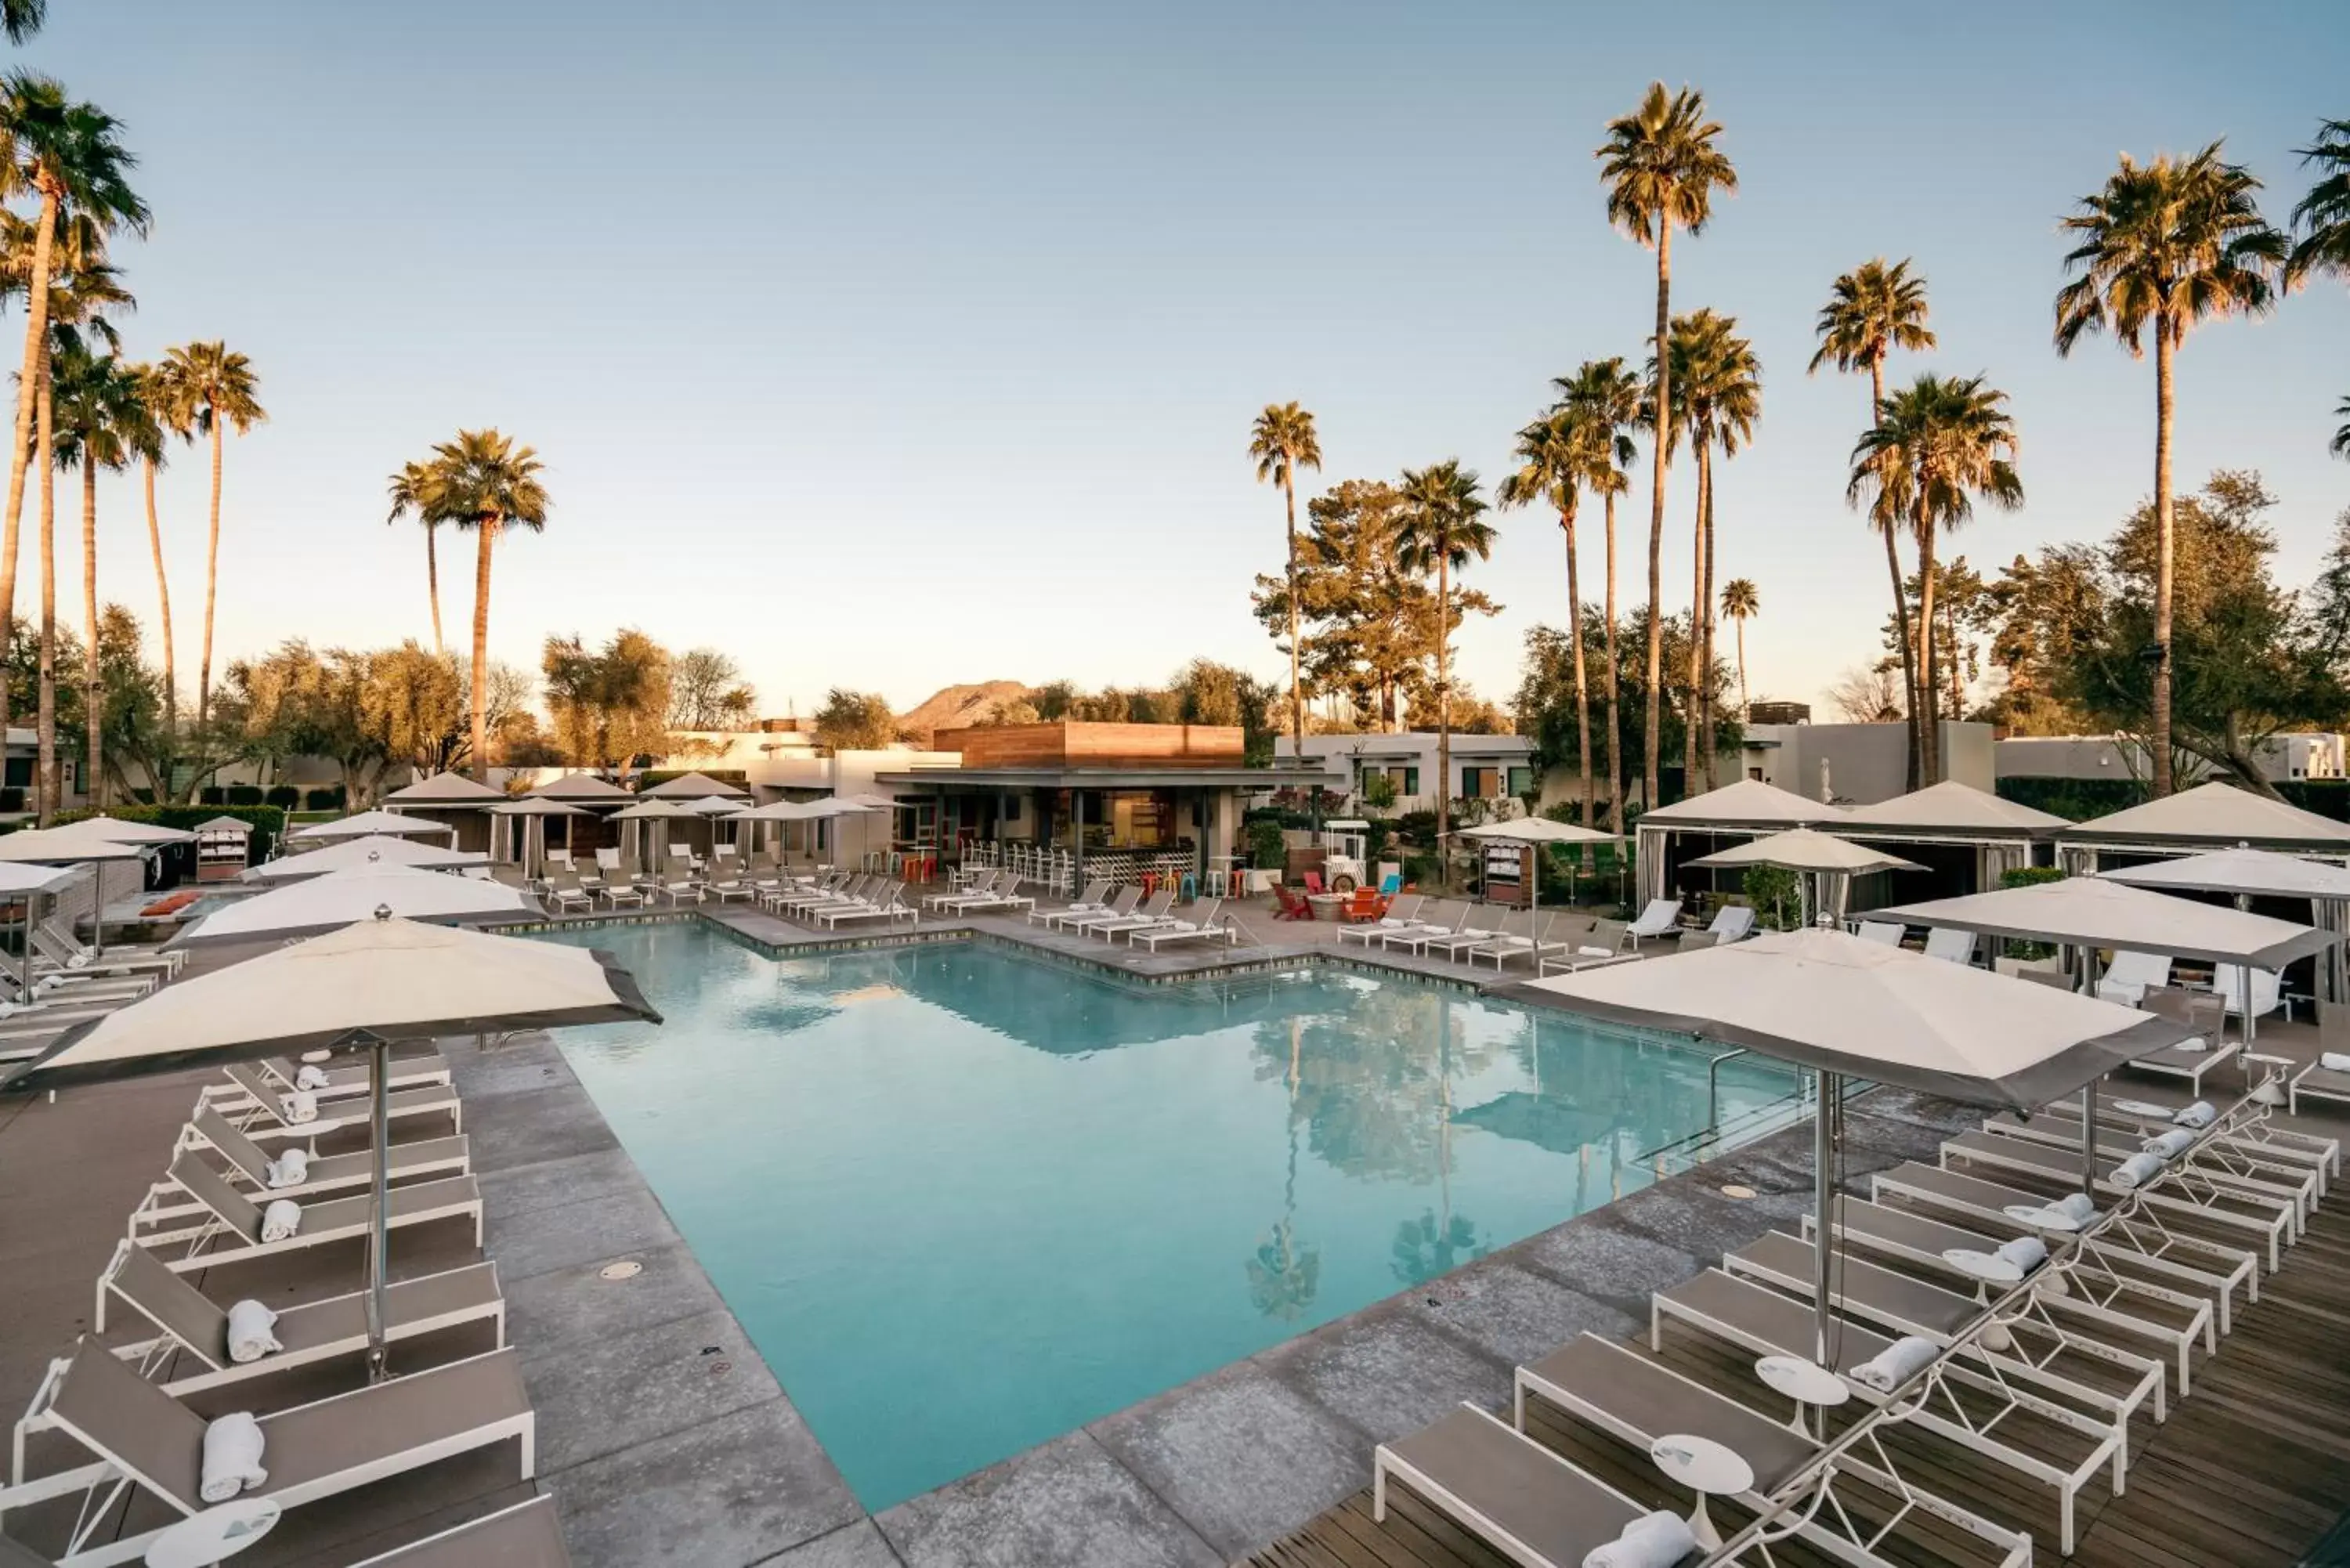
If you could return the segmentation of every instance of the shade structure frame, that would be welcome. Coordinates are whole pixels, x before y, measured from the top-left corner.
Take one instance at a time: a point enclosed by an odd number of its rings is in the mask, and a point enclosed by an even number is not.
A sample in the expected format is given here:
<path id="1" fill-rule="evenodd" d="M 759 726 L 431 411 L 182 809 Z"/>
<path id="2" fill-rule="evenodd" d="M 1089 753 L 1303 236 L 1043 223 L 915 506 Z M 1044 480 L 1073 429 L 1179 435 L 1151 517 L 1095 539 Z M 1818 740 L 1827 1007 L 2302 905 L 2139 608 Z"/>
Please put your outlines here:
<path id="1" fill-rule="evenodd" d="M 1946 927 L 2001 939 L 2076 947 L 2139 950 L 2203 963 L 2228 963 L 2271 969 L 2324 951 L 2343 940 L 2339 934 L 2231 909 L 2203 906 L 2100 877 L 2067 877 L 2057 881 L 1872 910 L 1872 918 L 1929 927 Z M 2060 901 L 2103 900 L 2105 909 L 2065 911 Z"/>

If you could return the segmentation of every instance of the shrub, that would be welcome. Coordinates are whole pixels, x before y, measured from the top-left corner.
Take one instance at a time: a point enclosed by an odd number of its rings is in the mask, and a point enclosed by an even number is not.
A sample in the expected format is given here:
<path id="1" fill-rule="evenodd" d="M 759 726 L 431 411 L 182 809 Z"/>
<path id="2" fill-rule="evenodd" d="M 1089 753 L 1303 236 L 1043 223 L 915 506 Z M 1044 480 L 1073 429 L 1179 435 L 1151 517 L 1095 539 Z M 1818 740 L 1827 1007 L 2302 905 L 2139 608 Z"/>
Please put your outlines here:
<path id="1" fill-rule="evenodd" d="M 232 805 L 260 805 L 267 804 L 263 791 L 255 785 L 232 785 L 226 790 L 225 804 Z"/>
<path id="2" fill-rule="evenodd" d="M 1286 850 L 1282 828 L 1276 821 L 1261 819 L 1250 826 L 1248 835 L 1253 866 L 1257 869 L 1282 872 L 1285 870 Z"/>
<path id="3" fill-rule="evenodd" d="M 1432 841 L 1436 829 L 1436 814 L 1431 810 L 1416 810 L 1404 813 L 1394 821 L 1395 831 L 1400 838 L 1424 845 Z"/>
<path id="4" fill-rule="evenodd" d="M 1796 873 L 1783 867 L 1756 864 L 1745 871 L 1742 885 L 1743 895 L 1755 909 L 1762 922 L 1775 930 L 1786 930 L 1801 919 L 1802 895 Z"/>
<path id="5" fill-rule="evenodd" d="M 2033 886 L 2064 879 L 2065 874 L 2062 868 L 2052 866 L 2027 866 L 2010 868 L 2002 873 L 2000 882 L 2002 888 Z"/>
<path id="6" fill-rule="evenodd" d="M 304 809 L 313 812 L 343 810 L 347 795 L 341 785 L 329 788 L 314 788 L 307 792 L 303 802 Z"/>
<path id="7" fill-rule="evenodd" d="M 129 805 L 111 808 L 111 815 L 123 820 L 192 830 L 211 818 L 224 815 L 252 824 L 251 856 L 255 864 L 265 857 L 286 826 L 286 811 L 265 804 L 222 808 L 214 802 L 198 805 Z M 60 825 L 94 815 L 87 809 L 61 814 L 57 819 Z"/>
<path id="8" fill-rule="evenodd" d="M 1386 773 L 1374 773 L 1363 779 L 1362 802 L 1368 809 L 1383 811 L 1392 808 L 1399 796 L 1399 787 L 1394 778 Z"/>
<path id="9" fill-rule="evenodd" d="M 265 792 L 265 800 L 267 805 L 287 810 L 294 808 L 300 800 L 301 793 L 296 786 L 281 784 L 270 788 Z"/>
<path id="10" fill-rule="evenodd" d="M 205 786 L 201 790 L 198 797 L 200 804 L 207 805 L 222 805 L 227 804 L 225 792 L 221 786 Z"/>

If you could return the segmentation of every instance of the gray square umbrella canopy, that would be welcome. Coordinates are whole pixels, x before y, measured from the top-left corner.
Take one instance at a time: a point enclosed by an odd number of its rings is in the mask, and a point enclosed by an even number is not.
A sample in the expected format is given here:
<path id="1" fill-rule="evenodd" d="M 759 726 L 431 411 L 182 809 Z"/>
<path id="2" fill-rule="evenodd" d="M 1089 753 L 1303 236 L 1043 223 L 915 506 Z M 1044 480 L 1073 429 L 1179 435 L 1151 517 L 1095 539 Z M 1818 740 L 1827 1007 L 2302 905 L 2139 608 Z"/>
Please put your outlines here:
<path id="1" fill-rule="evenodd" d="M 1822 929 L 1760 935 L 1743 942 L 1532 981 L 1575 1010 L 1623 1024 L 1689 1034 L 1834 1074 L 1922 1091 L 1962 1102 L 2029 1112 L 2133 1059 L 2190 1038 L 2187 1027 L 2158 1016 Z"/>
<path id="2" fill-rule="evenodd" d="M 201 919 L 165 944 L 167 950 L 222 941 L 314 935 L 369 919 L 379 910 L 411 919 L 473 924 L 523 920 L 544 913 L 523 891 L 492 881 L 400 866 L 382 865 L 340 870 L 295 881 L 235 901 Z"/>
<path id="3" fill-rule="evenodd" d="M 2327 949 L 2343 940 L 2340 935 L 2304 925 L 2167 896 L 2102 877 L 2069 877 L 2055 881 L 1870 911 L 1873 919 L 1964 930 L 1997 937 L 2070 946 L 2137 950 L 2199 961 L 2272 969 Z"/>

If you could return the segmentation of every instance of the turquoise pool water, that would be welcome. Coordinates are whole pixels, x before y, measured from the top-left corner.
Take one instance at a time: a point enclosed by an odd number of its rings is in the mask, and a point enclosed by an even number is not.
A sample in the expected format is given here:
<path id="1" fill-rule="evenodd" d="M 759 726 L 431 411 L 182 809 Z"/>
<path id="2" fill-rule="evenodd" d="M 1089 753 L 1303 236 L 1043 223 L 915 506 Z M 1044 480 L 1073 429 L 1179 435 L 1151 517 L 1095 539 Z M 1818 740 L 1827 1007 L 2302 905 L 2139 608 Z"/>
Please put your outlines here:
<path id="1" fill-rule="evenodd" d="M 668 1023 L 567 1031 L 562 1048 L 735 1314 L 868 1509 L 884 1508 L 1455 1267 L 1653 1180 L 1638 1156 L 1702 1128 L 1708 1048 L 1605 1032 L 1557 1012 L 1496 1003 L 1451 989 L 1331 969 L 1148 989 L 982 944 L 955 943 L 776 963 L 693 923 L 619 927 L 547 939 L 609 948 L 634 971 Z M 1792 1093 L 1793 1074 L 1750 1058 L 1723 1068 L 1725 1119 Z"/>

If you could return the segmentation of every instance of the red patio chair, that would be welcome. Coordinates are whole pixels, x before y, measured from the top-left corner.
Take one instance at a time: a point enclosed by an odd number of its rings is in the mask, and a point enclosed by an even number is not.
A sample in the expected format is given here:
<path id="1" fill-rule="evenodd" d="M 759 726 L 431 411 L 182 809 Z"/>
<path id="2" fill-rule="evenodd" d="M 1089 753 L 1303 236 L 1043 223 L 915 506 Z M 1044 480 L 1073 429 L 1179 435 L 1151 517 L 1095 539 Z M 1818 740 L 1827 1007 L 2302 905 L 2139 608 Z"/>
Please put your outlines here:
<path id="1" fill-rule="evenodd" d="M 1341 917 L 1349 923 L 1367 923 L 1380 919 L 1385 913 L 1388 902 L 1374 889 L 1367 886 L 1357 888 L 1340 909 Z"/>
<path id="2" fill-rule="evenodd" d="M 1311 920 L 1315 918 L 1313 907 L 1306 898 L 1284 885 L 1275 884 L 1273 889 L 1277 902 L 1275 919 Z"/>
<path id="3" fill-rule="evenodd" d="M 1320 872 L 1313 870 L 1309 870 L 1304 873 L 1303 878 L 1305 890 L 1308 896 L 1323 894 L 1326 891 Z"/>

